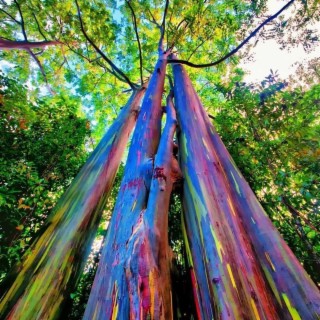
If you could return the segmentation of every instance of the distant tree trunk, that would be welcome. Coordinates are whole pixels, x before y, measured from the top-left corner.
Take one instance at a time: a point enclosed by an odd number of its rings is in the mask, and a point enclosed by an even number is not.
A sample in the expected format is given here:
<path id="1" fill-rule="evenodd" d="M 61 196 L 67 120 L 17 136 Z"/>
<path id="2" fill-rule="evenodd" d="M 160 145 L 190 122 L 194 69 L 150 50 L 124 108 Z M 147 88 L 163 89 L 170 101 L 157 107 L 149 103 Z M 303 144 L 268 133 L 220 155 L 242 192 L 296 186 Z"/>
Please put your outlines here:
<path id="1" fill-rule="evenodd" d="M 42 41 L 38 42 L 20 41 L 15 41 L 3 39 L 0 38 L 0 50 L 4 50 L 21 49 L 26 49 L 24 50 L 30 49 L 28 50 L 35 48 L 43 48 L 47 46 L 51 46 L 59 44 L 59 42 L 57 41 Z"/>
<path id="2" fill-rule="evenodd" d="M 151 78 L 141 109 L 129 152 L 128 160 L 113 214 L 108 230 L 102 255 L 87 306 L 84 319 L 147 319 L 162 319 L 171 314 L 168 296 L 170 293 L 167 282 L 162 278 L 167 276 L 167 234 L 163 234 L 167 228 L 166 215 L 171 187 L 170 179 L 164 180 L 167 175 L 168 158 L 167 142 L 172 135 L 173 127 L 168 128 L 170 120 L 165 131 L 167 135 L 160 144 L 160 150 L 164 150 L 155 160 L 155 165 L 164 161 L 166 166 L 162 171 L 160 167 L 154 169 L 154 159 L 157 151 L 161 129 L 161 118 L 162 112 L 161 103 L 167 62 L 166 58 L 167 54 L 161 54 Z M 159 199 L 163 201 L 159 207 Z M 161 188 L 167 189 L 161 192 Z M 150 196 L 149 190 L 151 186 Z"/>
<path id="3" fill-rule="evenodd" d="M 197 311 L 199 319 L 317 319 L 320 315 L 320 293 L 271 222 L 259 203 L 249 186 L 237 168 L 211 123 L 182 65 L 175 64 L 173 68 L 175 84 L 175 99 L 178 120 L 181 130 L 179 139 L 181 168 L 184 178 L 184 201 L 186 232 L 188 240 L 187 247 L 194 282 Z"/>
<path id="4" fill-rule="evenodd" d="M 18 266 L 11 278 L 16 277 L 12 285 L 2 290 L 3 298 L 0 305 L 0 319 L 57 319 L 61 310 L 61 303 L 69 296 L 77 281 L 89 251 L 102 212 L 105 206 L 108 195 L 111 188 L 131 131 L 135 123 L 141 99 L 145 92 L 145 88 L 142 88 L 132 94 L 130 99 L 77 176 L 59 201 L 42 233 L 25 254 L 22 261 Z"/>

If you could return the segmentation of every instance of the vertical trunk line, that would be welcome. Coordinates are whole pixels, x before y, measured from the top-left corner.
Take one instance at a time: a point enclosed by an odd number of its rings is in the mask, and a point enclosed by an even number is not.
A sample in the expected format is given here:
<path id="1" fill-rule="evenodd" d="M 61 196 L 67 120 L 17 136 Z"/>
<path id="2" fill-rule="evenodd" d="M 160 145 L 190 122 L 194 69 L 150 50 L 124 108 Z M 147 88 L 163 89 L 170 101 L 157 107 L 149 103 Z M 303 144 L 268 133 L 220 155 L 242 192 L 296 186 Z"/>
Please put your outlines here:
<path id="1" fill-rule="evenodd" d="M 153 319 L 173 319 L 172 306 L 172 296 L 170 270 L 170 266 L 172 254 L 168 241 L 168 213 L 170 200 L 173 184 L 177 176 L 175 162 L 176 160 L 173 155 L 173 138 L 176 127 L 176 117 L 172 99 L 173 92 L 168 95 L 166 110 L 167 115 L 166 124 L 161 137 L 157 154 L 155 159 L 153 175 L 147 209 L 145 215 L 145 223 L 147 227 L 147 234 L 156 266 L 155 266 L 159 274 L 158 282 L 155 288 L 157 292 L 157 296 L 160 296 L 159 307 L 154 309 L 157 310 L 162 306 L 162 314 L 154 314 Z M 149 269 L 152 270 L 152 265 Z"/>

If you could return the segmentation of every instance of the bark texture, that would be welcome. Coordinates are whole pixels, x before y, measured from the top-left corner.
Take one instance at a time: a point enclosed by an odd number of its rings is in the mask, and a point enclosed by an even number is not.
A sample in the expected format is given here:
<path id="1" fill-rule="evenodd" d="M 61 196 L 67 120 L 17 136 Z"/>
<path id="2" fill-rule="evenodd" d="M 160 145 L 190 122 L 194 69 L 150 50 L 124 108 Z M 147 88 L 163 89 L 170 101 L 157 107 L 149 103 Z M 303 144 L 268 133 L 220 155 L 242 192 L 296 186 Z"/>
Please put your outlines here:
<path id="1" fill-rule="evenodd" d="M 133 136 L 124 175 L 106 238 L 105 244 L 87 306 L 84 319 L 159 319 L 164 318 L 164 306 L 156 290 L 160 277 L 152 251 L 153 244 L 149 239 L 148 231 L 145 225 L 145 217 L 151 183 L 153 175 L 153 165 L 159 142 L 161 130 L 161 119 L 162 111 L 161 104 L 166 68 L 166 54 L 161 54 L 151 78 L 141 109 L 137 122 L 136 129 Z M 150 265 L 155 267 L 150 270 Z"/>
<path id="2" fill-rule="evenodd" d="M 0 50 L 4 50 L 21 49 L 26 49 L 24 50 L 30 49 L 28 50 L 35 48 L 43 48 L 47 46 L 51 46 L 56 45 L 60 42 L 56 41 L 42 41 L 38 42 L 20 41 L 13 41 L 4 39 L 0 39 Z"/>
<path id="3" fill-rule="evenodd" d="M 175 101 L 178 120 L 181 130 L 179 139 L 180 155 L 180 164 L 184 177 L 184 205 L 185 215 L 183 222 L 186 240 L 197 311 L 199 319 L 316 319 L 320 318 L 320 293 L 271 222 L 256 198 L 253 192 L 237 168 L 211 123 L 182 65 L 175 64 L 173 68 L 175 87 Z"/>
<path id="4" fill-rule="evenodd" d="M 142 97 L 146 90 L 143 88 L 133 93 L 127 104 L 101 141 L 71 185 L 59 201 L 43 232 L 30 248 L 15 272 L 16 278 L 13 283 L 3 295 L 0 307 L 0 319 L 9 319 L 30 320 L 37 319 L 57 319 L 61 311 L 61 304 L 69 295 L 77 280 L 89 252 L 92 240 L 95 234 L 98 223 L 112 185 L 130 134 L 134 126 Z"/>

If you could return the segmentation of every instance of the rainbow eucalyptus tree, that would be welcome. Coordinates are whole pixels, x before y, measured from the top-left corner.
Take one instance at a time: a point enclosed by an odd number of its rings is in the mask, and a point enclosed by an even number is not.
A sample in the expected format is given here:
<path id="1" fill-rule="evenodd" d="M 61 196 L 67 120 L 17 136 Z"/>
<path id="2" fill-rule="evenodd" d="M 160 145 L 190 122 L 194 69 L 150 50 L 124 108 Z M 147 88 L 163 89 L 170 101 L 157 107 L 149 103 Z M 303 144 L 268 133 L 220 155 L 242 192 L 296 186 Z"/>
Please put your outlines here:
<path id="1" fill-rule="evenodd" d="M 168 98 L 167 111 L 167 122 L 158 148 L 160 138 L 162 109 L 161 104 L 166 71 L 167 59 L 172 50 L 163 51 L 163 39 L 165 31 L 165 18 L 167 10 L 168 1 L 160 28 L 161 33 L 158 48 L 159 57 L 153 72 L 142 104 L 135 131 L 133 135 L 123 178 L 111 221 L 109 225 L 104 247 L 85 313 L 84 319 L 144 319 L 149 317 L 153 319 L 172 319 L 172 313 L 169 262 L 169 250 L 167 236 L 167 215 L 171 190 L 173 181 L 171 176 L 172 166 L 172 140 L 175 129 L 175 122 L 171 98 Z"/>
<path id="2" fill-rule="evenodd" d="M 181 132 L 179 136 L 180 158 L 181 169 L 184 177 L 184 196 L 183 201 L 185 214 L 184 219 L 188 256 L 194 283 L 197 312 L 200 319 L 214 318 L 223 319 L 231 318 L 244 319 L 317 319 L 320 315 L 320 294 L 317 288 L 275 228 L 259 203 L 253 192 L 239 171 L 214 128 L 199 99 L 186 72 L 180 64 L 173 65 L 176 109 Z"/>
<path id="3" fill-rule="evenodd" d="M 155 4 L 128 1 L 122 6 L 125 18 L 129 11 L 134 31 L 118 38 L 119 42 L 107 49 L 119 60 L 132 57 L 132 41 L 126 41 L 135 35 L 138 49 L 140 77 L 141 85 L 143 81 L 143 61 L 153 63 L 150 47 L 138 37 L 139 20 L 147 23 L 140 31 L 146 41 L 154 24 L 160 31 L 157 60 L 137 120 L 121 185 L 107 234 L 100 262 L 84 316 L 85 319 L 169 319 L 173 318 L 170 279 L 170 250 L 167 237 L 169 200 L 173 184 L 179 176 L 179 169 L 172 153 L 175 118 L 171 93 L 167 100 L 167 122 L 161 135 L 162 103 L 167 63 L 173 63 L 175 81 L 174 94 L 180 128 L 179 146 L 180 162 L 184 179 L 184 227 L 198 319 L 241 319 L 309 319 L 319 316 L 317 301 L 319 294 L 309 278 L 270 222 L 230 157 L 207 117 L 186 73 L 178 63 L 198 68 L 215 66 L 233 56 L 269 22 L 273 20 L 295 1 L 290 1 L 280 10 L 261 24 L 233 50 L 218 60 L 210 63 L 195 64 L 188 61 L 194 54 L 199 58 L 199 47 L 210 50 L 213 42 L 218 52 L 224 51 L 219 46 L 233 33 L 239 30 L 242 21 L 248 22 L 252 8 L 242 1 L 225 1 L 221 7 L 204 2 L 192 3 L 191 10 L 174 1 L 171 10 L 166 0 L 162 23 L 156 22 L 159 11 Z M 2 301 L 4 317 L 13 319 L 54 318 L 58 316 L 69 285 L 76 279 L 83 257 L 110 187 L 135 115 L 131 108 L 143 94 L 140 89 L 125 109 L 108 135 L 99 146 L 87 164 L 61 201 L 47 228 L 20 265 L 18 277 Z M 78 0 L 75 0 L 81 33 L 85 40 L 79 51 L 67 43 L 69 49 L 78 53 L 87 61 L 96 63 L 135 90 L 137 86 L 118 68 L 102 50 L 104 33 L 97 30 L 90 16 L 82 20 Z M 186 60 L 168 59 L 173 47 L 187 52 Z M 83 8 L 100 17 L 99 6 L 106 3 L 98 1 Z M 23 18 L 18 2 L 14 1 L 21 19 L 18 23 L 26 40 Z M 131 61 L 125 65 L 131 73 L 137 66 Z M 98 35 L 89 36 L 85 25 L 90 25 L 90 33 L 97 31 Z M 167 35 L 165 27 L 167 12 L 169 17 Z M 164 51 L 164 37 L 167 36 L 167 49 Z M 65 16 L 66 21 L 74 22 L 70 16 Z M 233 36 L 226 46 L 233 44 Z M 142 16 L 137 18 L 138 9 Z"/>
<path id="4" fill-rule="evenodd" d="M 5 282 L 7 290 L 1 293 L 3 297 L 0 306 L 0 312 L 1 318 L 12 319 L 34 319 L 35 315 L 42 319 L 56 319 L 61 312 L 63 301 L 68 297 L 80 274 L 89 252 L 90 246 L 111 188 L 131 131 L 134 126 L 140 106 L 140 102 L 145 92 L 145 87 L 133 92 L 128 102 L 96 148 L 86 163 L 56 206 L 41 234 L 25 255 L 11 277 L 15 278 L 10 288 Z"/>

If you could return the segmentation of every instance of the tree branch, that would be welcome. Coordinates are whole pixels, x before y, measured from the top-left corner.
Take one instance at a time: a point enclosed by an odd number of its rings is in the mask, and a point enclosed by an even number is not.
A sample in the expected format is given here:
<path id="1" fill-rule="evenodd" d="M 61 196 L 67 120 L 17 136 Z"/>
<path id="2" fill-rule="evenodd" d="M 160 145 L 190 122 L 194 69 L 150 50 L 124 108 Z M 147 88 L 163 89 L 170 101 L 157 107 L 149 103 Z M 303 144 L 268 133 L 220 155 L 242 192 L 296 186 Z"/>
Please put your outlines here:
<path id="1" fill-rule="evenodd" d="M 40 27 L 40 25 L 35 14 L 33 13 L 32 13 L 35 19 L 38 29 L 39 33 L 41 34 L 45 41 L 47 41 L 47 39 L 45 35 L 43 33 Z"/>
<path id="2" fill-rule="evenodd" d="M 43 41 L 39 42 L 19 41 L 9 40 L 2 38 L 0 38 L 0 50 L 20 49 L 27 49 L 38 48 L 42 48 L 46 46 L 50 46 L 55 45 L 59 43 L 58 41 Z"/>
<path id="3" fill-rule="evenodd" d="M 294 217 L 298 217 L 303 220 L 306 224 L 306 225 L 319 234 L 320 234 L 320 231 L 312 224 L 310 220 L 304 217 L 304 215 L 297 210 L 291 205 L 289 201 L 285 196 L 281 196 L 281 202 L 286 206 L 289 211 Z"/>
<path id="4" fill-rule="evenodd" d="M 18 24 L 21 24 L 20 21 L 16 20 L 13 16 L 3 9 L 1 7 L 0 10 L 1 11 L 4 13 L 9 17 L 15 22 Z"/>
<path id="5" fill-rule="evenodd" d="M 25 28 L 25 24 L 22 12 L 19 4 L 17 0 L 14 0 L 14 2 L 16 5 L 18 9 L 21 21 L 20 23 L 23 35 L 25 40 L 28 41 L 26 32 Z"/>
<path id="6" fill-rule="evenodd" d="M 77 9 L 78 16 L 80 23 L 81 30 L 83 34 L 88 41 L 102 57 L 112 68 L 113 69 L 124 78 L 127 83 L 132 89 L 136 89 L 137 87 L 136 85 L 132 83 L 128 77 L 108 58 L 100 49 L 91 39 L 86 32 L 84 28 L 83 20 L 82 20 L 80 8 L 77 0 L 75 0 L 75 2 Z"/>
<path id="7" fill-rule="evenodd" d="M 48 80 L 46 74 L 42 65 L 40 61 L 36 55 L 37 54 L 34 54 L 30 48 L 26 49 L 26 50 L 35 61 L 37 64 L 39 68 L 46 83 L 47 88 L 51 94 L 55 94 L 55 93 L 50 86 L 48 82 Z"/>
<path id="8" fill-rule="evenodd" d="M 164 50 L 163 41 L 165 33 L 165 27 L 166 27 L 165 23 L 167 12 L 168 12 L 169 0 L 166 0 L 164 13 L 163 16 L 162 22 L 160 28 L 160 38 L 158 48 L 159 53 L 162 53 Z"/>
<path id="9" fill-rule="evenodd" d="M 119 80 L 122 82 L 126 82 L 127 84 L 127 81 L 112 69 L 109 68 L 103 64 L 99 61 L 95 62 L 106 71 L 113 75 L 114 76 Z M 132 87 L 131 89 L 133 89 Z"/>
<path id="10" fill-rule="evenodd" d="M 126 2 L 128 5 L 131 11 L 132 15 L 132 17 L 134 25 L 134 29 L 136 36 L 136 38 L 138 43 L 139 53 L 140 71 L 140 76 L 141 86 L 143 83 L 143 67 L 142 52 L 141 45 L 138 32 L 137 26 L 137 22 L 135 13 L 131 5 L 129 0 L 126 0 Z"/>
<path id="11" fill-rule="evenodd" d="M 157 21 L 155 19 L 152 13 L 149 8 L 147 9 L 152 18 L 152 20 L 148 19 L 147 20 L 154 24 L 159 28 L 161 28 L 161 27 Z"/>
<path id="12" fill-rule="evenodd" d="M 199 45 L 196 46 L 196 47 L 191 53 L 187 59 L 188 60 L 190 60 L 194 53 L 204 44 L 207 39 L 203 40 L 202 40 Z"/>
<path id="13" fill-rule="evenodd" d="M 69 48 L 69 50 L 73 52 L 77 55 L 84 59 L 90 63 L 95 63 L 101 67 L 105 72 L 108 72 L 122 82 L 123 82 L 127 83 L 128 82 L 117 73 L 112 69 L 109 68 L 100 62 L 99 59 L 104 58 L 100 55 L 96 58 L 92 59 L 86 56 L 72 48 L 68 43 L 62 43 L 65 45 Z"/>
<path id="14" fill-rule="evenodd" d="M 256 28 L 249 36 L 234 49 L 227 54 L 223 57 L 213 62 L 204 64 L 195 64 L 185 60 L 173 59 L 168 59 L 168 63 L 177 63 L 184 64 L 191 67 L 196 68 L 201 68 L 214 66 L 219 64 L 227 59 L 239 51 L 251 38 L 255 36 L 260 29 L 261 29 L 268 23 L 274 19 L 290 6 L 296 0 L 291 0 L 275 14 L 271 16 Z"/>

